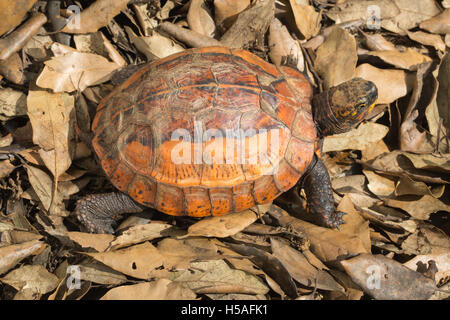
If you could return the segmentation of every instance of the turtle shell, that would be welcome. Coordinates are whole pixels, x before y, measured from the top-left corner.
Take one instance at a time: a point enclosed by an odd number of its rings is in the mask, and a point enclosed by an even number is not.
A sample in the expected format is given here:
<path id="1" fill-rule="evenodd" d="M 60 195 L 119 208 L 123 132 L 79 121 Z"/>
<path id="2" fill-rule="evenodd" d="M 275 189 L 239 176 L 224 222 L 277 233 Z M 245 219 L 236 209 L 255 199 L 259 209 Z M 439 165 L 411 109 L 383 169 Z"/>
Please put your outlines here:
<path id="1" fill-rule="evenodd" d="M 244 50 L 219 47 L 210 47 L 198 49 L 190 49 L 145 65 L 104 99 L 99 105 L 93 124 L 93 147 L 106 174 L 117 189 L 129 195 L 137 202 L 171 215 L 186 215 L 198 217 L 242 211 L 255 205 L 267 203 L 295 185 L 310 163 L 314 153 L 316 138 L 316 131 L 311 112 L 312 89 L 306 78 L 298 71 L 288 67 L 277 67 Z"/>

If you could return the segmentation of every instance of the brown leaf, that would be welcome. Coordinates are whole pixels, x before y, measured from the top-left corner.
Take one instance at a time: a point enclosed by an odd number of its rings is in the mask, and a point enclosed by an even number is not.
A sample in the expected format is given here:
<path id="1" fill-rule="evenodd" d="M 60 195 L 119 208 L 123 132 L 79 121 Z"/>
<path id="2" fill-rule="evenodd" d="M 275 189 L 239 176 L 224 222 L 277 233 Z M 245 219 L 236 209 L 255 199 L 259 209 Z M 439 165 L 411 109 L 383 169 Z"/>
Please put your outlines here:
<path id="1" fill-rule="evenodd" d="M 330 34 L 322 45 L 317 50 L 315 64 L 316 70 L 320 75 L 324 83 L 326 88 L 332 87 L 353 78 L 355 72 L 357 60 L 356 45 L 355 38 L 347 31 L 338 27 L 334 27 Z M 335 63 L 339 61 L 342 63 Z"/>
<path id="2" fill-rule="evenodd" d="M 409 38 L 424 45 L 431 46 L 435 47 L 438 50 L 445 51 L 445 44 L 441 37 L 441 36 L 433 34 L 426 33 L 424 32 L 419 31 L 415 32 L 407 32 Z M 450 20 L 450 16 L 449 14 L 449 18 Z"/>
<path id="3" fill-rule="evenodd" d="M 323 263 L 335 261 L 338 259 L 360 253 L 367 253 L 367 250 L 359 237 L 354 236 L 350 236 L 337 230 L 317 226 L 290 216 L 287 212 L 275 206 L 272 206 L 268 213 L 272 216 L 277 219 L 280 225 L 292 228 L 301 234 L 305 234 L 310 243 L 310 249 Z"/>
<path id="4" fill-rule="evenodd" d="M 443 194 L 445 189 L 445 185 L 441 185 L 433 187 L 431 187 L 424 183 L 425 182 L 415 181 L 407 176 L 401 176 L 397 182 L 395 188 L 395 196 L 410 195 L 429 195 L 439 199 Z"/>
<path id="5" fill-rule="evenodd" d="M 26 95 L 20 91 L 17 91 L 10 88 L 4 88 L 0 90 L 0 118 L 6 117 L 6 118 L 26 115 L 27 110 L 26 101 Z"/>
<path id="6" fill-rule="evenodd" d="M 407 70 L 412 71 L 417 70 L 418 65 L 423 63 L 432 61 L 432 59 L 427 56 L 421 54 L 411 48 L 407 48 L 404 52 L 390 50 L 388 51 L 372 51 L 367 54 L 378 57 L 384 61 L 396 67 Z"/>
<path id="7" fill-rule="evenodd" d="M 441 13 L 425 21 L 424 21 L 420 24 L 420 28 L 424 29 L 432 33 L 445 34 L 449 34 L 450 32 L 450 8 L 448 8 Z"/>
<path id="8" fill-rule="evenodd" d="M 367 188 L 374 194 L 380 197 L 387 197 L 391 196 L 394 192 L 395 188 L 395 180 L 387 178 L 377 174 L 372 171 L 368 170 L 363 170 L 364 175 L 366 176 L 369 182 Z"/>
<path id="9" fill-rule="evenodd" d="M 375 51 L 377 51 L 396 50 L 396 46 L 384 38 L 381 34 L 370 34 L 362 32 L 366 40 L 366 44 L 370 50 Z"/>
<path id="10" fill-rule="evenodd" d="M 159 279 L 149 282 L 144 282 L 133 285 L 120 286 L 109 290 L 100 300 L 192 300 L 196 298 L 196 294 L 189 289 L 184 287 L 182 284 L 171 281 L 167 279 Z"/>
<path id="11" fill-rule="evenodd" d="M 151 240 L 162 237 L 169 236 L 173 228 L 173 226 L 169 224 L 156 222 L 152 222 L 147 224 L 134 226 L 128 229 L 114 239 L 110 244 L 112 250 L 128 246 L 134 244 L 142 242 Z"/>
<path id="12" fill-rule="evenodd" d="M 74 232 L 67 232 L 67 234 L 71 240 L 79 244 L 83 248 L 92 248 L 98 251 L 98 252 L 102 252 L 106 250 L 109 246 L 111 242 L 114 238 L 114 236 L 109 234 L 95 234 L 79 232 L 72 231 Z"/>
<path id="13" fill-rule="evenodd" d="M 280 260 L 280 261 L 295 280 L 301 284 L 306 286 L 319 288 L 319 289 L 335 291 L 343 291 L 343 289 L 327 272 L 317 269 L 309 263 L 305 256 L 300 252 L 278 240 L 271 238 L 271 247 L 273 255 Z"/>
<path id="14" fill-rule="evenodd" d="M 86 33 L 95 32 L 102 27 L 108 25 L 113 18 L 120 13 L 121 10 L 125 9 L 129 1 L 130 0 L 97 0 L 91 5 L 87 9 L 83 10 L 78 18 L 76 17 L 61 30 L 61 32 L 77 34 L 82 34 Z"/>
<path id="15" fill-rule="evenodd" d="M 43 266 L 39 265 L 25 265 L 10 272 L 2 278 L 0 280 L 1 281 L 15 288 L 16 290 L 21 291 L 25 289 L 31 290 L 35 293 L 41 294 L 45 294 L 55 289 L 59 283 L 59 279 L 53 274 L 47 271 Z"/>
<path id="16" fill-rule="evenodd" d="M 368 64 L 361 64 L 356 68 L 355 77 L 359 77 L 374 82 L 378 90 L 378 97 L 377 104 L 387 104 L 391 103 L 407 94 L 410 88 L 408 88 L 407 74 L 404 70 L 390 69 L 380 69 Z"/>
<path id="17" fill-rule="evenodd" d="M 28 110 L 28 114 L 33 130 L 33 142 L 41 147 L 39 154 L 47 167 L 56 179 L 70 167 L 72 161 L 70 151 L 70 141 L 73 135 L 72 131 L 74 118 L 74 97 L 67 94 L 55 94 L 44 91 L 29 91 L 27 100 Z"/>
<path id="18" fill-rule="evenodd" d="M 434 213 L 438 211 L 450 211 L 450 207 L 434 197 L 429 195 L 425 195 L 418 200 L 415 197 L 410 200 L 386 199 L 383 201 L 389 206 L 399 208 L 409 213 L 413 217 L 417 219 L 424 220 L 429 219 L 431 213 Z"/>
<path id="19" fill-rule="evenodd" d="M 419 255 L 415 257 L 403 264 L 405 266 L 412 270 L 417 271 L 419 261 L 427 265 L 430 260 L 432 260 L 435 262 L 438 270 L 435 276 L 435 280 L 438 285 L 442 281 L 444 281 L 450 277 L 450 252 L 443 252 L 445 253 L 437 254 Z"/>
<path id="20" fill-rule="evenodd" d="M 364 150 L 367 146 L 380 140 L 384 138 L 388 132 L 389 128 L 383 125 L 376 123 L 370 122 L 361 124 L 357 129 L 352 130 L 348 132 L 325 137 L 323 147 L 323 152 L 340 151 L 349 149 L 356 150 Z"/>
<path id="21" fill-rule="evenodd" d="M 215 18 L 218 28 L 225 29 L 231 26 L 236 19 L 238 14 L 247 8 L 250 4 L 250 0 L 214 0 L 214 10 Z"/>
<path id="22" fill-rule="evenodd" d="M 36 240 L 32 240 L 24 243 L 0 247 L 0 275 L 6 272 L 18 264 L 22 260 L 27 257 L 31 255 L 35 255 L 39 253 L 47 246 L 44 242 Z"/>
<path id="23" fill-rule="evenodd" d="M 124 283 L 128 281 L 126 276 L 112 269 L 101 264 L 94 264 L 83 264 L 77 265 L 79 269 L 78 268 L 79 274 L 79 280 L 92 282 L 100 284 L 113 285 L 118 285 Z"/>
<path id="24" fill-rule="evenodd" d="M 237 252 L 242 255 L 247 256 L 254 264 L 260 268 L 272 278 L 273 278 L 285 293 L 290 297 L 297 297 L 297 289 L 295 284 L 291 276 L 284 265 L 275 256 L 260 249 L 242 244 L 236 244 L 228 243 L 228 245 L 232 250 Z"/>
<path id="25" fill-rule="evenodd" d="M 214 21 L 212 18 L 210 10 L 206 6 L 205 0 L 191 0 L 190 3 L 189 10 L 187 14 L 187 19 L 190 29 L 206 36 L 213 37 L 215 33 L 215 29 L 216 29 Z"/>
<path id="26" fill-rule="evenodd" d="M 316 35 L 320 32 L 321 26 L 320 22 L 322 17 L 320 13 L 316 12 L 313 6 L 310 5 L 308 0 L 289 0 L 295 20 L 298 29 L 305 39 L 309 39 Z"/>
<path id="27" fill-rule="evenodd" d="M 432 225 L 429 225 L 425 223 L 421 223 L 418 228 L 414 233 L 410 235 L 402 242 L 401 246 L 405 254 L 438 254 L 445 253 L 450 251 L 450 238 L 440 229 Z"/>
<path id="28" fill-rule="evenodd" d="M 348 260 L 341 261 L 341 264 L 352 279 L 356 283 L 368 294 L 374 298 L 380 300 L 421 300 L 428 299 L 437 289 L 433 280 L 427 278 L 421 274 L 408 269 L 398 262 L 380 255 L 362 254 Z"/>
<path id="29" fill-rule="evenodd" d="M 269 32 L 269 44 L 270 50 L 269 55 L 272 62 L 277 65 L 282 65 L 283 59 L 286 59 L 286 57 L 292 57 L 296 62 L 296 66 L 298 70 L 303 71 L 304 69 L 304 58 L 299 43 L 292 38 L 288 30 L 279 20 L 275 18 L 270 25 Z"/>
<path id="30" fill-rule="evenodd" d="M 343 218 L 345 222 L 345 224 L 341 226 L 340 231 L 346 234 L 351 237 L 355 236 L 359 238 L 367 252 L 371 252 L 371 245 L 370 236 L 369 221 L 365 220 L 359 213 L 355 208 L 351 199 L 351 196 L 345 195 L 339 204 L 336 210 L 341 211 L 346 213 Z"/>
<path id="31" fill-rule="evenodd" d="M 222 216 L 207 217 L 192 225 L 188 229 L 188 234 L 185 236 L 195 236 L 218 237 L 226 237 L 231 236 L 246 228 L 249 225 L 256 221 L 258 215 L 254 211 L 250 210 L 243 211 Z"/>
<path id="32" fill-rule="evenodd" d="M 34 4 L 36 0 L 8 0 L 0 2 L 0 13 L 1 11 L 0 18 L 1 16 L 0 23 L 0 35 L 4 34 L 11 29 L 17 26 L 21 23 L 23 19 L 26 15 L 28 11 Z"/>
<path id="33" fill-rule="evenodd" d="M 110 62 L 105 58 L 98 55 L 73 51 L 65 54 L 54 57 L 50 60 L 46 61 L 44 69 L 37 78 L 36 83 L 39 87 L 52 89 L 55 92 L 65 92 L 82 91 L 90 86 L 102 83 L 109 80 L 113 72 L 121 67 L 115 63 Z"/>

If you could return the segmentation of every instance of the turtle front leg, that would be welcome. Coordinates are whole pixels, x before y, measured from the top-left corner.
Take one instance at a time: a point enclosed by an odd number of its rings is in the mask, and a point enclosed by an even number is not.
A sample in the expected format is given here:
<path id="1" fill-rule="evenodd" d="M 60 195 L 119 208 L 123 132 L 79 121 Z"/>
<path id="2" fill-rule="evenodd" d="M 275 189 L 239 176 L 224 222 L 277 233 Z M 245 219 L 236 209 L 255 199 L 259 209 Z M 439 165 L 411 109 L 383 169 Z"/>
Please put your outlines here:
<path id="1" fill-rule="evenodd" d="M 312 213 L 317 222 L 322 226 L 339 229 L 340 225 L 345 223 L 342 218 L 345 213 L 341 212 L 335 210 L 333 195 L 332 191 L 331 182 L 328 171 L 322 161 L 315 155 L 313 160 L 308 169 L 302 181 L 307 200 L 307 208 L 308 212 Z"/>
<path id="2" fill-rule="evenodd" d="M 137 213 L 143 211 L 143 207 L 139 205 L 132 199 L 128 196 L 122 193 L 116 192 L 111 193 L 90 195 L 78 201 L 74 212 L 79 221 L 87 228 L 88 232 L 95 233 L 106 233 L 110 234 L 114 233 L 113 227 L 120 218 L 123 213 Z"/>

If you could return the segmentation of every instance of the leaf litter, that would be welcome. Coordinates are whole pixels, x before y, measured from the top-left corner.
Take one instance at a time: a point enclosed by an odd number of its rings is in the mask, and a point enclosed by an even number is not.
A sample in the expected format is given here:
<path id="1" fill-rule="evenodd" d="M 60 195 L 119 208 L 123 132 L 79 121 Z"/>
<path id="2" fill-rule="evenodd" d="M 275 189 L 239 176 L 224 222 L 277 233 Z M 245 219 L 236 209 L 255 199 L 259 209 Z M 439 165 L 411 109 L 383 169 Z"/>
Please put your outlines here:
<path id="1" fill-rule="evenodd" d="M 139 3 L 124 1 L 96 0 L 84 1 L 79 18 L 66 9 L 60 30 L 51 29 L 45 22 L 53 19 L 40 2 L 6 0 L 0 14 L 0 187 L 0 298 L 31 299 L 283 299 L 448 299 L 450 263 L 449 185 L 450 181 L 449 42 L 449 4 L 447 0 L 408 1 L 404 0 L 330 1 L 289 0 L 223 1 L 158 1 Z M 88 131 L 97 103 L 113 89 L 117 70 L 161 58 L 189 47 L 209 46 L 220 45 L 246 49 L 279 66 L 291 61 L 310 78 L 315 90 L 319 91 L 355 77 L 373 81 L 378 87 L 379 99 L 370 116 L 360 125 L 348 133 L 326 137 L 323 146 L 323 158 L 331 176 L 336 207 L 346 214 L 340 232 L 311 224 L 305 208 L 305 196 L 296 188 L 285 193 L 271 205 L 225 216 L 200 220 L 169 217 L 150 209 L 145 218 L 137 216 L 122 225 L 114 235 L 84 233 L 72 214 L 76 200 L 84 195 L 113 191 L 90 151 L 80 151 L 81 130 Z M 67 269 L 72 265 L 79 265 L 81 288 L 75 291 L 67 287 Z"/>

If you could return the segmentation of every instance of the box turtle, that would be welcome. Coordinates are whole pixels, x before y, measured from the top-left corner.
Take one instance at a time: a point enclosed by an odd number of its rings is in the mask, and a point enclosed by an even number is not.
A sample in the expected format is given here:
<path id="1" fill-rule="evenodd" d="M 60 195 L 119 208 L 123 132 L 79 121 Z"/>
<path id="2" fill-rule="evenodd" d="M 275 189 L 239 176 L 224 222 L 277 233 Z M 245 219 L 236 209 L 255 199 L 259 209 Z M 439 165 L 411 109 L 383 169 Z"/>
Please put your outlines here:
<path id="1" fill-rule="evenodd" d="M 222 47 L 209 47 L 187 50 L 145 65 L 109 94 L 99 105 L 92 126 L 93 136 L 92 145 L 106 175 L 119 192 L 87 196 L 76 203 L 75 214 L 90 232 L 112 233 L 114 225 L 122 214 L 142 211 L 147 206 L 170 215 L 202 217 L 242 211 L 258 204 L 267 203 L 301 182 L 306 195 L 308 210 L 317 217 L 317 223 L 334 229 L 343 223 L 342 213 L 335 210 L 329 174 L 320 159 L 320 141 L 323 136 L 347 131 L 362 121 L 377 99 L 377 88 L 372 82 L 356 78 L 314 96 L 310 83 L 301 72 L 288 66 L 275 66 L 245 50 Z"/>

